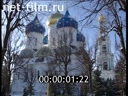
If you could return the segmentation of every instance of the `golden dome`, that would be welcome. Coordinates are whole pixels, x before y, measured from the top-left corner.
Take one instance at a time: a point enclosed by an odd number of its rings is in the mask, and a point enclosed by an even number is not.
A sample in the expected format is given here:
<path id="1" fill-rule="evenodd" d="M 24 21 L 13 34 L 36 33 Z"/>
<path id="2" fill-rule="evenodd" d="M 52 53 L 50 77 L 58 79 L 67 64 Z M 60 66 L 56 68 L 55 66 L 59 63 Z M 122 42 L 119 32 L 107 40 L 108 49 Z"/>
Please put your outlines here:
<path id="1" fill-rule="evenodd" d="M 64 15 L 62 14 L 58 11 L 57 12 L 51 15 L 47 21 L 47 26 L 49 26 L 53 24 L 56 24 L 59 19 Z"/>
<path id="2" fill-rule="evenodd" d="M 104 21 L 105 19 L 105 17 L 101 14 L 98 19 L 100 21 Z"/>

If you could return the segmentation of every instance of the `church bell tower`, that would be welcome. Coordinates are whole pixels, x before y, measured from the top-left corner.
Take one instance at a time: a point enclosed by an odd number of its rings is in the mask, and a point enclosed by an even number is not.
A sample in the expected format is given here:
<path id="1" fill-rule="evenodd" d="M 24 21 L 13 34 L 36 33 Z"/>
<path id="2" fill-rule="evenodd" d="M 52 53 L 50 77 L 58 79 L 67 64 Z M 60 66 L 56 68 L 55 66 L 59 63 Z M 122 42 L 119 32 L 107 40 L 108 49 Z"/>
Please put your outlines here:
<path id="1" fill-rule="evenodd" d="M 111 43 L 110 38 L 107 32 L 108 28 L 107 27 L 106 18 L 101 14 L 99 17 L 99 28 L 98 41 L 98 45 L 97 60 L 97 64 L 98 68 L 101 72 L 101 77 L 105 79 L 114 79 L 114 68 L 113 59 L 113 55 L 111 51 Z"/>

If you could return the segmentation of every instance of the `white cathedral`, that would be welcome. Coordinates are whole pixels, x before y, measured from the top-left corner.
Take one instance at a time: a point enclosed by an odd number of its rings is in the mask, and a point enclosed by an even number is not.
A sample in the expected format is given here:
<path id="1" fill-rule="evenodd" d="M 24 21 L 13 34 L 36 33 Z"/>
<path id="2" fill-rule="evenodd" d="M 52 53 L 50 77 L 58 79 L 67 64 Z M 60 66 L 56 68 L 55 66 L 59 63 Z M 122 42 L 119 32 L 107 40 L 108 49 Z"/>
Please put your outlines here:
<path id="1" fill-rule="evenodd" d="M 67 75 L 72 75 L 77 76 L 82 74 L 83 67 L 82 65 L 79 61 L 77 56 L 75 53 L 79 51 L 80 47 L 85 47 L 85 38 L 83 34 L 78 30 L 78 22 L 73 18 L 71 16 L 68 10 L 67 10 L 64 15 L 62 14 L 58 11 L 50 16 L 48 20 L 47 21 L 48 30 L 48 34 L 44 36 L 45 32 L 45 28 L 44 27 L 39 20 L 37 16 L 28 24 L 27 24 L 25 33 L 26 35 L 25 39 L 26 43 L 25 47 L 21 52 L 19 56 L 19 65 L 23 65 L 23 66 L 14 72 L 13 77 L 11 93 L 11 96 L 23 96 L 24 92 L 24 89 L 31 83 L 32 83 L 34 91 L 35 96 L 46 96 L 47 94 L 48 83 L 43 83 L 43 84 L 39 82 L 38 77 L 42 75 L 48 75 L 50 71 L 59 75 L 65 75 L 63 71 L 64 71 L 63 62 L 60 62 L 63 64 L 59 64 L 63 66 L 54 66 L 54 59 L 58 59 L 56 57 L 56 52 L 61 52 L 61 56 L 59 53 L 61 59 L 70 59 L 69 63 L 70 62 L 67 67 Z M 99 18 L 99 22 L 100 28 L 99 32 L 98 49 L 97 60 L 96 62 L 98 67 L 101 72 L 101 77 L 106 78 L 104 79 L 110 78 L 114 79 L 114 73 L 113 69 L 114 69 L 113 59 L 113 55 L 111 52 L 111 44 L 110 37 L 106 34 L 105 23 L 105 19 L 103 15 L 102 14 Z M 65 57 L 65 53 L 62 52 L 62 50 L 72 54 L 66 58 L 61 58 L 63 54 Z M 73 96 L 78 96 L 76 91 L 76 95 Z"/>

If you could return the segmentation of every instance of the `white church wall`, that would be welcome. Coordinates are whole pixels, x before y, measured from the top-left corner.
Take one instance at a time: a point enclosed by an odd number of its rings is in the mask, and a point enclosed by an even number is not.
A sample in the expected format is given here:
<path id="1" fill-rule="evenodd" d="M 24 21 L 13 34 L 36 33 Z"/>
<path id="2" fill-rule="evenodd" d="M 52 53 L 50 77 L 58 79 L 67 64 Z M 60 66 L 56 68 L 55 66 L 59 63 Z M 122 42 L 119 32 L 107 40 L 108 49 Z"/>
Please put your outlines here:
<path id="1" fill-rule="evenodd" d="M 26 35 L 25 40 L 26 38 L 26 48 L 33 49 L 38 49 L 42 47 L 43 41 L 43 36 L 44 38 L 43 34 L 36 32 L 30 32 Z"/>
<path id="2" fill-rule="evenodd" d="M 73 76 L 77 76 L 81 75 L 82 67 L 83 67 L 81 63 L 79 62 L 78 57 L 74 54 L 72 54 L 72 56 L 71 63 L 69 67 L 71 67 L 69 68 L 73 70 L 69 72 L 71 73 L 68 73 Z"/>
<path id="3" fill-rule="evenodd" d="M 62 27 L 64 28 L 59 28 L 57 32 L 59 36 L 59 38 L 57 39 L 61 40 L 61 38 L 60 37 L 65 35 L 63 34 L 67 35 L 67 45 L 68 45 L 72 44 L 70 45 L 78 46 L 78 43 L 76 39 L 77 34 L 77 30 L 75 28 L 69 27 Z"/>
<path id="4" fill-rule="evenodd" d="M 52 48 L 56 48 L 57 44 L 56 44 L 58 40 L 57 36 L 58 37 L 56 26 L 56 24 L 52 24 L 52 26 L 51 24 L 49 28 L 48 26 L 48 46 Z"/>
<path id="5" fill-rule="evenodd" d="M 38 71 L 40 72 L 39 76 L 44 75 L 45 77 L 46 73 L 47 69 L 48 71 L 47 59 L 43 59 L 45 60 L 42 62 L 36 62 L 36 59 L 40 57 L 36 57 L 32 58 L 28 61 L 28 59 L 24 59 L 23 61 L 24 61 L 23 64 L 25 68 L 26 67 L 28 66 L 29 67 L 35 68 L 34 69 L 36 73 L 36 79 L 34 84 L 32 85 L 34 85 L 34 89 L 36 94 L 35 96 L 46 96 L 47 84 L 42 84 L 39 82 L 38 75 Z M 18 96 L 23 96 L 23 91 L 26 86 L 27 88 L 27 84 L 24 80 L 24 68 L 19 68 L 21 69 L 17 70 L 18 71 L 14 73 L 13 81 L 12 83 L 11 96 L 20 95 Z M 24 63 L 24 62 L 27 62 L 27 64 Z M 18 72 L 19 74 L 19 75 L 17 74 Z"/>

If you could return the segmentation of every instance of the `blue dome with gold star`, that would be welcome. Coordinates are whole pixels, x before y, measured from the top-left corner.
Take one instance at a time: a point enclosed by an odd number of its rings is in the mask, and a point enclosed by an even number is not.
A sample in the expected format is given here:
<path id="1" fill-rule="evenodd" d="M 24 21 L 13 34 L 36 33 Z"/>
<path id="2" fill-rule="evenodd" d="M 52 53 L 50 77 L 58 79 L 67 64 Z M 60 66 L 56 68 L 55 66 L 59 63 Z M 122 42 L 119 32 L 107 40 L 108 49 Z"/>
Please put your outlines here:
<path id="1" fill-rule="evenodd" d="M 85 42 L 85 36 L 80 32 L 78 32 L 77 35 L 77 41 Z"/>
<path id="2" fill-rule="evenodd" d="M 78 24 L 76 20 L 70 16 L 69 12 L 67 11 L 69 10 L 67 10 L 64 16 L 58 20 L 57 27 L 57 28 L 66 27 L 72 27 L 76 29 L 78 28 Z"/>
<path id="3" fill-rule="evenodd" d="M 48 44 L 48 35 L 44 36 L 43 40 L 43 44 Z"/>
<path id="4" fill-rule="evenodd" d="M 29 23 L 26 27 L 26 32 L 37 32 L 43 34 L 44 34 L 45 30 L 44 26 L 42 25 L 38 19 L 37 14 L 33 21 Z"/>

